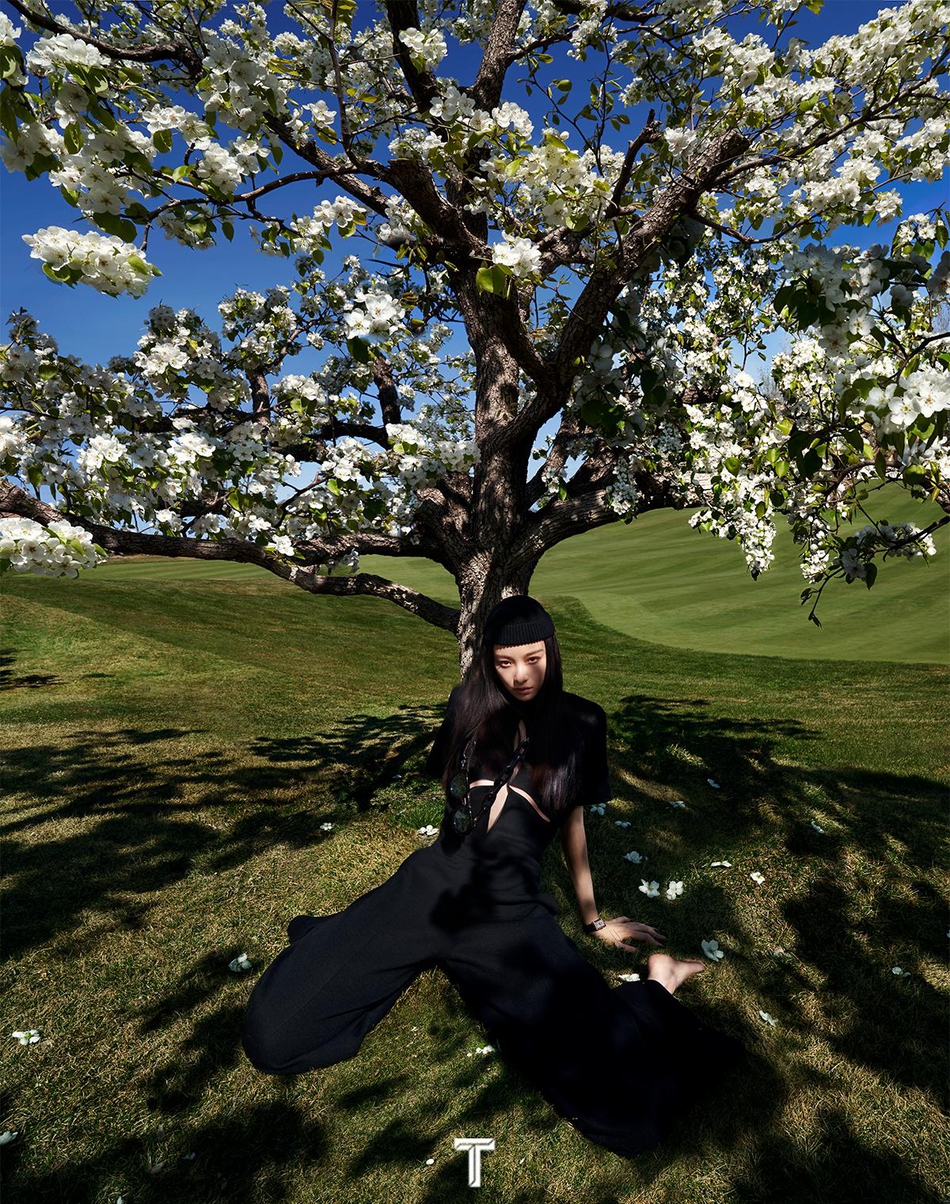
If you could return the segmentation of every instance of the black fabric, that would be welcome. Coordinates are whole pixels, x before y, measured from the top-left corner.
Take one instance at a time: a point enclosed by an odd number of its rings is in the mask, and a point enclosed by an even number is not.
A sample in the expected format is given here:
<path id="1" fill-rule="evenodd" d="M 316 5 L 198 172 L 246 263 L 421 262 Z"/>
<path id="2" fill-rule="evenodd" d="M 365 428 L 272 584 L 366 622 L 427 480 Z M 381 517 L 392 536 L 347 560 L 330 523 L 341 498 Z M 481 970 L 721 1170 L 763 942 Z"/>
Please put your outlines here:
<path id="1" fill-rule="evenodd" d="M 580 784 L 572 806 L 584 806 L 607 802 L 612 798 L 607 751 L 607 720 L 605 711 L 598 704 L 565 690 L 562 695 L 562 704 L 568 716 L 569 725 L 581 739 Z M 451 748 L 455 719 L 462 687 L 458 684 L 450 693 L 443 721 L 435 737 L 423 770 L 430 777 L 441 778 Z M 530 710 L 522 706 L 521 711 L 528 720 L 530 733 Z M 539 806 L 546 808 L 545 800 L 538 799 Z"/>
<path id="2" fill-rule="evenodd" d="M 657 982 L 609 984 L 556 923 L 556 901 L 540 890 L 541 857 L 559 824 L 533 807 L 521 790 L 530 787 L 530 777 L 522 764 L 504 793 L 462 841 L 452 828 L 448 802 L 437 842 L 412 852 L 387 881 L 365 893 L 338 914 L 295 917 L 288 926 L 289 944 L 262 975 L 251 994 L 241 1039 L 252 1064 L 268 1074 L 294 1074 L 354 1058 L 363 1040 L 423 969 L 440 968 L 454 985 L 504 1058 L 519 1068 L 556 1111 L 589 1139 L 628 1158 L 656 1147 L 707 1081 L 715 1081 L 743 1055 L 738 1042 L 706 1028 Z M 584 745 L 581 803 L 609 799 L 606 753 L 606 716 L 599 706 L 575 695 L 564 696 Z M 427 762 L 432 773 L 441 773 L 458 686 Z"/>

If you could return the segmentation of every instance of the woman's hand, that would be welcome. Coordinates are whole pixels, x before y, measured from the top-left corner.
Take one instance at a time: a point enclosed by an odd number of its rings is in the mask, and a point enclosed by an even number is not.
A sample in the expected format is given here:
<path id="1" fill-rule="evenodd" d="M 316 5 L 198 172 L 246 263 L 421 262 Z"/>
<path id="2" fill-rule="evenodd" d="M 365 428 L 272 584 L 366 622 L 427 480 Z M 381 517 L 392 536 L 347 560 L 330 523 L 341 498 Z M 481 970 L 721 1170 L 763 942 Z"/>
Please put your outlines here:
<path id="1" fill-rule="evenodd" d="M 624 942 L 632 940 L 645 942 L 653 946 L 660 947 L 665 940 L 665 936 L 656 929 L 648 925 L 634 921 L 624 915 L 607 921 L 605 926 L 591 934 L 605 942 L 634 955 L 638 951 Z"/>

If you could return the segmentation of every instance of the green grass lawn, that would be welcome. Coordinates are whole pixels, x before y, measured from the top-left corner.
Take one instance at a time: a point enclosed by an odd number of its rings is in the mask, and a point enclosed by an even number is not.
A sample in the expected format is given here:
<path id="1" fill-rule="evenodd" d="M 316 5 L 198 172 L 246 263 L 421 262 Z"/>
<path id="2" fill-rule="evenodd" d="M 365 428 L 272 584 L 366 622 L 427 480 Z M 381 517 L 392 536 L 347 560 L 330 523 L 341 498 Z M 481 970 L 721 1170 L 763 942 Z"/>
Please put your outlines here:
<path id="1" fill-rule="evenodd" d="M 456 1135 L 494 1136 L 478 1198 L 494 1202 L 682 1202 L 945 1201 L 950 1167 L 946 1137 L 947 886 L 945 868 L 947 671 L 933 630 L 902 660 L 868 633 L 906 628 L 909 593 L 890 611 L 888 587 L 845 587 L 859 616 L 841 659 L 809 659 L 780 633 L 766 656 L 767 628 L 750 605 L 746 624 L 715 617 L 734 589 L 706 573 L 708 604 L 696 645 L 680 647 L 686 612 L 657 610 L 663 589 L 651 569 L 654 625 L 642 639 L 622 627 L 636 593 L 627 581 L 609 589 L 603 570 L 637 528 L 617 527 L 584 540 L 565 545 L 562 574 L 551 553 L 532 587 L 557 620 L 568 688 L 600 701 L 608 711 L 614 798 L 604 817 L 586 817 L 599 907 L 664 927 L 671 953 L 698 956 L 702 939 L 716 937 L 727 957 L 682 992 L 701 1016 L 747 1043 L 751 1062 L 659 1152 L 628 1162 L 584 1140 L 494 1056 L 469 1055 L 488 1038 L 438 971 L 423 973 L 350 1062 L 292 1079 L 261 1076 L 245 1060 L 237 1039 L 246 998 L 257 975 L 283 946 L 285 922 L 300 911 L 333 912 L 385 879 L 420 842 L 415 828 L 440 818 L 439 792 L 419 771 L 458 665 L 453 638 L 378 600 L 315 598 L 241 567 L 141 561 L 112 564 L 75 582 L 4 576 L 0 584 L 5 900 L 2 1016 L 7 1030 L 38 1028 L 43 1040 L 29 1047 L 4 1039 L 0 1128 L 20 1132 L 3 1150 L 5 1201 L 49 1204 L 218 1204 L 471 1200 Z M 612 982 L 639 961 L 583 937 L 557 841 L 543 867 L 565 930 Z M 680 900 L 648 899 L 636 889 L 647 876 L 685 881 Z M 915 573 L 923 596 L 946 567 L 890 565 L 880 579 Z M 938 624 L 940 598 L 931 594 L 915 630 Z M 728 626 L 743 648 L 703 648 Z M 227 962 L 246 950 L 255 970 L 232 974 Z M 840 639 L 828 608 L 824 652 Z M 793 600 L 787 619 L 812 633 Z M 644 868 L 623 859 L 632 848 L 650 858 Z M 671 536 L 656 523 L 655 554 Z M 704 538 L 717 555 L 737 550 Z"/>

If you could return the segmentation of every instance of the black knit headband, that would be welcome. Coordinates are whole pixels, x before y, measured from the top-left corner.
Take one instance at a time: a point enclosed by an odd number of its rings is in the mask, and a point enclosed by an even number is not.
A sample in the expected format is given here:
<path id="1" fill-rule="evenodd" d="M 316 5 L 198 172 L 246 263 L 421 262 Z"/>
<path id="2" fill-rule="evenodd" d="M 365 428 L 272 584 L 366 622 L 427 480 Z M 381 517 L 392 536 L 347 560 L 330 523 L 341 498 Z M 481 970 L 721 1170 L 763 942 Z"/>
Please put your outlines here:
<path id="1" fill-rule="evenodd" d="M 502 600 L 492 609 L 485 623 L 484 640 L 490 646 L 515 647 L 540 641 L 555 633 L 553 620 L 541 605 L 528 596 L 514 596 Z"/>

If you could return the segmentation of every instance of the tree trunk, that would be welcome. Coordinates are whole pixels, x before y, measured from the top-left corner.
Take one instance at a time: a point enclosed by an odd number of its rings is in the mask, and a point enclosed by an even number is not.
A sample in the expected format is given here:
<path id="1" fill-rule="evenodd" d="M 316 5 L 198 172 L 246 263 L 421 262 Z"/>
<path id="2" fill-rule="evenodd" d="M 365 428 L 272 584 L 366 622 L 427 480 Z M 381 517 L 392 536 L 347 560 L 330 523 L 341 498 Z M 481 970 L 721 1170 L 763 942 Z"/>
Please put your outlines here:
<path id="1" fill-rule="evenodd" d="M 512 568 L 510 556 L 497 556 L 487 553 L 475 554 L 460 570 L 457 575 L 460 599 L 460 614 L 458 628 L 460 675 L 464 681 L 470 672 L 480 641 L 486 618 L 494 606 L 504 598 L 527 593 L 537 560 Z"/>

